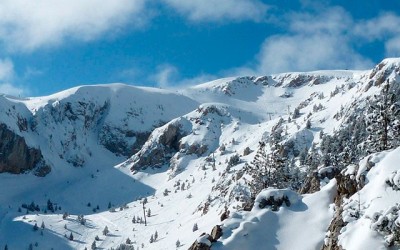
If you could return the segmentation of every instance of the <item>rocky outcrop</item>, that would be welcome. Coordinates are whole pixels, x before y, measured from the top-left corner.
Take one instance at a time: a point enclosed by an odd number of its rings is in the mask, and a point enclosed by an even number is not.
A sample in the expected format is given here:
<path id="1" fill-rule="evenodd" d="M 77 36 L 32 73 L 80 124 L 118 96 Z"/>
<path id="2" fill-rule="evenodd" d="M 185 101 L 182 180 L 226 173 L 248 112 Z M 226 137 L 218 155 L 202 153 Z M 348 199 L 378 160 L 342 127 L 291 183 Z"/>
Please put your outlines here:
<path id="1" fill-rule="evenodd" d="M 189 248 L 188 250 L 210 250 L 213 242 L 216 242 L 222 235 L 222 229 L 220 225 L 215 225 L 217 226 L 214 226 L 210 234 L 203 233 Z"/>
<path id="2" fill-rule="evenodd" d="M 104 145 L 104 147 L 114 154 L 129 157 L 138 152 L 142 147 L 150 136 L 150 132 L 138 132 L 130 130 L 123 130 L 119 128 L 108 126 L 110 125 L 104 125 L 101 132 L 100 131 L 99 138 L 100 144 Z M 130 141 L 135 141 L 131 144 Z"/>
<path id="3" fill-rule="evenodd" d="M 180 144 L 179 143 L 180 139 L 186 134 L 181 129 L 179 124 L 170 123 L 156 131 L 151 135 L 149 139 L 143 147 L 137 154 L 133 156 L 133 164 L 131 168 L 132 171 L 149 167 L 160 167 L 168 162 L 171 158 L 173 154 L 179 151 Z"/>
<path id="4" fill-rule="evenodd" d="M 300 188 L 299 193 L 301 194 L 312 193 L 316 192 L 320 190 L 320 181 L 318 177 L 318 173 L 317 172 L 313 172 L 311 175 L 307 176 L 302 187 Z"/>
<path id="5" fill-rule="evenodd" d="M 320 190 L 320 182 L 326 178 L 330 180 L 336 177 L 338 177 L 339 172 L 340 173 L 339 169 L 331 167 L 327 168 L 321 169 L 318 171 L 314 171 L 311 175 L 306 178 L 302 187 L 300 188 L 299 193 L 301 194 L 312 193 L 316 192 Z"/>
<path id="6" fill-rule="evenodd" d="M 342 247 L 338 243 L 338 239 L 341 230 L 347 223 L 343 221 L 342 213 L 343 213 L 342 203 L 344 198 L 348 198 L 357 192 L 358 182 L 350 175 L 345 175 L 343 171 L 335 177 L 337 182 L 337 194 L 334 200 L 336 208 L 335 214 L 328 229 L 327 239 L 326 237 L 325 242 L 321 250 L 342 250 Z"/>
<path id="7" fill-rule="evenodd" d="M 34 174 L 38 176 L 43 176 L 47 175 L 51 171 L 50 167 L 44 164 L 43 157 L 40 150 L 38 149 L 28 147 L 23 137 L 19 136 L 9 129 L 4 124 L 0 124 L 0 173 L 6 172 L 16 174 L 22 173 L 36 168 Z"/>

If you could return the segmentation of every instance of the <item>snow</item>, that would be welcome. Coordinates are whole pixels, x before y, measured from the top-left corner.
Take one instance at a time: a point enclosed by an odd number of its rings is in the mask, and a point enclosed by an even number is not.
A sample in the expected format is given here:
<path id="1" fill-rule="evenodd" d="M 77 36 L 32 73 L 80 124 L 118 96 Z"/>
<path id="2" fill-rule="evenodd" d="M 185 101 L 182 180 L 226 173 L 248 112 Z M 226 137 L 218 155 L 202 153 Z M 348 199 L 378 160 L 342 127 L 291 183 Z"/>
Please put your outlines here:
<path id="1" fill-rule="evenodd" d="M 386 181 L 392 174 L 398 170 L 398 163 L 400 160 L 400 148 L 393 150 L 394 151 L 377 154 L 371 159 L 377 164 L 367 172 L 366 177 L 368 181 L 368 185 L 367 185 L 349 199 L 348 203 L 353 202 L 355 204 L 361 203 L 361 219 L 352 219 L 344 229 L 340 237 L 340 244 L 346 249 L 387 249 L 383 235 L 378 233 L 374 228 L 372 218 L 375 218 L 377 214 L 385 214 L 385 210 L 394 206 L 399 200 L 399 196 L 398 192 L 389 187 L 386 183 Z M 346 212 L 343 216 L 349 216 Z M 350 204 L 348 208 L 352 207 Z"/>
<path id="2" fill-rule="evenodd" d="M 320 191 L 310 195 L 299 196 L 292 191 L 284 190 L 265 190 L 256 198 L 256 202 L 263 197 L 274 195 L 280 196 L 287 195 L 293 204 L 289 207 L 283 206 L 276 212 L 266 209 L 259 209 L 256 204 L 252 211 L 247 213 L 242 212 L 240 218 L 237 214 L 223 224 L 223 229 L 222 244 L 216 246 L 214 249 L 257 249 L 261 248 L 266 249 L 320 249 L 323 243 L 323 239 L 328 226 L 332 217 L 332 211 L 329 207 L 333 200 L 336 190 L 336 182 L 333 180 Z"/>
<path id="3" fill-rule="evenodd" d="M 195 240 L 210 245 L 206 236 L 198 237 L 203 232 L 209 233 L 214 226 L 222 223 L 223 237 L 213 244 L 211 249 L 320 249 L 334 214 L 333 200 L 337 189 L 335 180 L 326 180 L 319 192 L 303 195 L 290 190 L 267 189 L 260 193 L 251 212 L 237 211 L 241 199 L 249 193 L 246 183 L 250 177 L 246 174 L 238 178 L 245 165 L 253 160 L 260 140 L 267 137 L 280 118 L 285 120 L 286 142 L 293 141 L 298 152 L 309 149 L 313 143 L 320 143 L 319 132 L 331 134 L 341 126 L 342 118 L 335 118 L 335 114 L 342 108 L 346 113 L 355 101 L 362 100 L 378 91 L 375 86 L 364 91 L 372 71 L 321 71 L 301 73 L 291 73 L 262 77 L 226 78 L 175 91 L 115 84 L 81 86 L 48 96 L 27 98 L 0 96 L 0 121 L 17 134 L 24 137 L 28 146 L 40 148 L 46 161 L 52 164 L 52 172 L 45 177 L 39 178 L 29 173 L 18 175 L 0 174 L 0 182 L 4 188 L 0 190 L 0 247 L 7 243 L 10 249 L 26 249 L 30 243 L 38 243 L 37 249 L 89 249 L 96 236 L 101 238 L 96 243 L 99 248 L 108 249 L 125 242 L 129 236 L 136 247 L 144 243 L 145 249 L 176 249 L 177 239 L 182 243 L 180 249 L 187 249 Z M 344 172 L 358 179 L 365 174 L 367 185 L 346 201 L 343 217 L 349 223 L 342 230 L 339 243 L 346 249 L 386 249 L 385 237 L 374 229 L 371 218 L 381 215 L 393 216 L 388 209 L 398 203 L 398 193 L 385 182 L 399 183 L 399 167 L 400 149 L 371 155 L 362 160 L 358 166 L 350 165 Z M 179 126 L 183 133 L 179 143 L 182 147 L 171 153 L 165 164 L 131 172 L 130 168 L 139 156 L 158 146 L 159 138 L 170 124 Z M 147 133 L 149 139 L 131 155 L 111 152 L 101 140 L 108 140 L 134 147 L 140 133 Z M 258 206 L 261 200 L 272 196 L 289 199 L 290 206 L 283 205 L 276 211 Z M 143 217 L 143 197 L 149 200 L 144 209 L 151 209 L 151 216 L 147 218 L 147 225 L 132 222 L 132 217 Z M 16 126 L 20 117 L 36 122 L 35 130 L 22 131 Z M 41 207 L 41 212 L 18 212 L 19 206 L 33 201 Z M 204 145 L 208 149 L 200 154 L 186 152 L 182 145 Z M 54 213 L 43 211 L 48 199 L 62 207 Z M 286 123 L 289 115 L 296 107 L 300 107 L 300 117 Z M 236 166 L 227 167 L 226 163 L 235 154 L 241 159 Z M 229 218 L 221 222 L 220 217 L 226 206 L 231 212 Z M 361 217 L 357 219 L 352 216 L 361 199 Z M 47 226 L 44 230 L 32 231 L 33 225 L 43 223 Z M 74 167 L 68 162 L 75 159 L 83 160 L 83 165 Z M 397 63 L 399 59 L 384 60 L 385 68 Z M 154 243 L 148 242 L 156 230 L 159 236 Z M 79 224 L 78 215 L 84 215 L 86 225 Z M 106 225 L 111 233 L 105 236 L 101 233 Z M 321 110 L 314 112 L 313 105 L 323 105 Z M 248 146 L 252 152 L 244 157 L 243 152 Z M 74 242 L 64 238 L 73 232 Z M 307 119 L 311 121 L 313 127 L 306 129 Z M 196 222 L 199 229 L 195 233 L 191 230 Z M 66 220 L 62 218 L 64 211 L 70 214 Z M 376 163 L 371 170 L 368 161 Z M 321 174 L 331 168 L 320 168 Z M 330 96 L 338 88 L 340 93 Z M 281 97 L 290 92 L 290 97 Z M 317 85 L 315 78 L 321 79 Z M 113 209 L 109 210 L 109 202 Z"/>

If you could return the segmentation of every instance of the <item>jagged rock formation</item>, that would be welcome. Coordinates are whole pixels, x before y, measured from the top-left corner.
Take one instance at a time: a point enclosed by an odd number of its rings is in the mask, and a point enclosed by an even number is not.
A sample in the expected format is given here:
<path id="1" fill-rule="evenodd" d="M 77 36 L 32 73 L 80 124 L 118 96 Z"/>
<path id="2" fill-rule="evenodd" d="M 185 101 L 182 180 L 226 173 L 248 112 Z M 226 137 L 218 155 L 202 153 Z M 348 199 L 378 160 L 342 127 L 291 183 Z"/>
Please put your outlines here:
<path id="1" fill-rule="evenodd" d="M 219 225 L 215 225 L 217 226 L 214 226 L 210 234 L 203 233 L 189 248 L 188 250 L 210 250 L 212 246 L 212 243 L 215 242 L 223 235 L 221 226 Z"/>
<path id="2" fill-rule="evenodd" d="M 43 163 L 43 157 L 40 150 L 38 149 L 28 147 L 23 137 L 20 136 L 9 130 L 5 124 L 0 124 L 0 173 L 6 172 L 16 174 L 22 173 L 26 171 L 31 170 L 36 168 L 35 175 L 40 176 L 44 176 L 49 173 L 51 169 Z"/>

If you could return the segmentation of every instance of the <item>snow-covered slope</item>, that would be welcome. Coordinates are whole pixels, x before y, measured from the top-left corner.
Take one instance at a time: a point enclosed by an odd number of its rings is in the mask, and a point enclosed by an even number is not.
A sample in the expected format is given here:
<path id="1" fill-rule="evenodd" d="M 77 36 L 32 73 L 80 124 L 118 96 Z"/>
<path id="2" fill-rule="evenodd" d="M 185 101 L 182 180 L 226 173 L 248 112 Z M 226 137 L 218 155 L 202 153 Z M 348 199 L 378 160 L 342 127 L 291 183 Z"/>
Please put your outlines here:
<path id="1" fill-rule="evenodd" d="M 0 174 L 0 182 L 4 188 L 0 192 L 0 248 L 7 244 L 9 249 L 26 249 L 32 244 L 33 249 L 90 249 L 94 243 L 100 249 L 114 248 L 130 239 L 130 246 L 148 249 L 187 249 L 197 240 L 216 249 L 319 249 L 331 242 L 335 242 L 345 249 L 365 249 L 365 244 L 373 245 L 374 249 L 385 248 L 397 236 L 394 232 L 398 223 L 398 209 L 399 169 L 396 163 L 399 153 L 397 149 L 372 155 L 357 153 L 365 159 L 341 167 L 338 173 L 335 165 L 319 164 L 314 176 L 305 177 L 313 163 L 312 159 L 303 160 L 301 155 L 322 152 L 327 135 L 342 142 L 341 133 L 355 124 L 351 119 L 363 117 L 372 96 L 380 93 L 384 82 L 400 86 L 400 59 L 386 59 L 370 71 L 331 71 L 300 73 L 288 73 L 269 76 L 229 78 L 217 80 L 174 92 L 160 89 L 134 87 L 121 84 L 86 86 L 71 89 L 50 96 L 21 99 L 0 95 L 0 123 L 17 136 L 23 138 L 27 146 L 41 151 L 44 163 L 52 169 L 45 177 L 34 176 L 36 166 L 20 175 L 5 173 Z M 251 184 L 254 176 L 249 167 L 260 148 L 259 141 L 266 142 L 266 152 L 273 150 L 273 139 L 281 146 L 281 155 L 290 160 L 290 169 L 296 173 L 297 183 L 283 190 L 267 189 L 260 193 L 251 208 Z M 209 233 L 215 225 L 221 225 L 222 237 L 212 244 L 207 237 L 197 238 L 202 232 Z M 258 206 L 271 197 L 286 197 L 290 202 L 279 207 Z M 344 197 L 342 185 L 346 178 L 362 184 L 358 189 Z M 357 217 L 352 216 L 357 202 L 361 204 Z M 302 189 L 309 194 L 298 194 L 295 190 L 302 184 Z M 340 218 L 344 223 L 339 227 L 332 224 Z M 226 220 L 220 221 L 221 215 L 228 215 Z M 147 225 L 138 222 L 146 217 Z M 103 236 L 105 226 L 110 232 Z M 39 230 L 32 230 L 36 222 Z"/>

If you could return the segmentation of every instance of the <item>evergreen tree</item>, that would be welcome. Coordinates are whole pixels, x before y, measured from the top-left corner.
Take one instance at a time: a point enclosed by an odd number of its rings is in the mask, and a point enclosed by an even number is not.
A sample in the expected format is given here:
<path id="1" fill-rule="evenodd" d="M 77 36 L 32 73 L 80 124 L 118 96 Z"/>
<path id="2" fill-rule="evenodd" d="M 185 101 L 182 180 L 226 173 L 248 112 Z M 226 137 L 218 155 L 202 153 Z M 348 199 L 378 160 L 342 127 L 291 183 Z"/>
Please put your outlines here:
<path id="1" fill-rule="evenodd" d="M 36 231 L 38 230 L 38 226 L 36 222 L 33 227 L 33 230 Z"/>
<path id="2" fill-rule="evenodd" d="M 180 247 L 181 243 L 180 244 L 179 238 L 176 242 L 176 247 Z"/>
<path id="3" fill-rule="evenodd" d="M 376 95 L 370 101 L 368 106 L 366 123 L 368 135 L 368 139 L 366 143 L 367 149 L 369 153 L 382 151 L 396 147 L 400 144 L 399 135 L 400 137 L 400 106 L 398 102 L 398 98 L 396 89 L 394 89 L 396 84 L 391 84 L 387 80 L 383 85 L 380 95 Z"/>
<path id="4" fill-rule="evenodd" d="M 45 225 L 43 221 L 42 220 L 41 229 L 45 229 Z"/>
<path id="5" fill-rule="evenodd" d="M 105 226 L 105 228 L 103 230 L 103 235 L 105 235 L 106 236 L 109 232 L 109 230 L 107 226 Z"/>
<path id="6" fill-rule="evenodd" d="M 159 232 L 155 231 L 154 236 L 154 240 L 155 242 L 158 238 L 158 233 Z"/>
<path id="7" fill-rule="evenodd" d="M 192 231 L 194 232 L 198 230 L 198 227 L 197 223 L 194 223 Z"/>
<path id="8" fill-rule="evenodd" d="M 153 235 L 152 234 L 149 241 L 151 243 L 155 242 L 154 241 Z"/>
<path id="9" fill-rule="evenodd" d="M 73 241 L 74 238 L 72 233 L 71 231 L 69 238 L 70 241 Z"/>
<path id="10" fill-rule="evenodd" d="M 249 171 L 253 178 L 250 184 L 251 193 L 253 198 L 263 189 L 268 187 L 283 188 L 288 186 L 290 174 L 289 165 L 287 158 L 282 156 L 282 147 L 278 143 L 274 144 L 271 148 L 271 152 L 267 154 L 266 146 L 264 142 L 260 142 L 259 147 L 255 156 L 251 164 L 246 166 L 247 170 Z"/>
<path id="11" fill-rule="evenodd" d="M 147 217 L 151 217 L 151 212 L 150 207 L 147 211 Z"/>
<path id="12" fill-rule="evenodd" d="M 91 249 L 94 250 L 97 248 L 96 243 L 96 241 L 93 241 L 91 245 Z"/>

